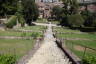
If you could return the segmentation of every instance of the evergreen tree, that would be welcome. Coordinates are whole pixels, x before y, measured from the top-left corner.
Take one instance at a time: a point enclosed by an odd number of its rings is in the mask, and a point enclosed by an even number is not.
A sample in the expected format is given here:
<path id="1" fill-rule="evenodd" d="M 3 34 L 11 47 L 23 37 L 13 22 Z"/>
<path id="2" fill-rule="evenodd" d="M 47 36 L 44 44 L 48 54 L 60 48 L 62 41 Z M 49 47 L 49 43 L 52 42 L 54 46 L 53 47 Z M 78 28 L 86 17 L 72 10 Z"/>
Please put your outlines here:
<path id="1" fill-rule="evenodd" d="M 27 24 L 30 25 L 31 25 L 32 21 L 34 21 L 38 18 L 39 14 L 38 8 L 34 1 L 32 0 L 23 0 L 23 4 L 24 8 L 23 12 L 25 12 L 23 14 Z"/>

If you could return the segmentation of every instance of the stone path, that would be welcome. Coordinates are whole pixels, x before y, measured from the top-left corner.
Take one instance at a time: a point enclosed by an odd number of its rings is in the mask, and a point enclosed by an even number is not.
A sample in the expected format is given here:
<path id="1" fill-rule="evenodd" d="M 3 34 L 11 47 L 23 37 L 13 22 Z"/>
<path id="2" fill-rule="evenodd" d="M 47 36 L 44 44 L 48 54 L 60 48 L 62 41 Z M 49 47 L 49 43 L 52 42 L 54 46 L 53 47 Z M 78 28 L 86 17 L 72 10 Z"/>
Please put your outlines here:
<path id="1" fill-rule="evenodd" d="M 30 58 L 30 60 L 25 64 L 70 64 L 69 60 L 66 58 L 64 54 L 61 50 L 61 49 L 58 48 L 56 43 L 55 40 L 55 39 L 52 34 L 53 34 L 52 31 L 51 23 L 50 25 L 49 23 L 48 29 L 46 31 L 44 41 L 42 45 L 39 49 L 33 56 L 34 57 Z M 64 57 L 65 57 L 65 58 L 64 59 Z"/>

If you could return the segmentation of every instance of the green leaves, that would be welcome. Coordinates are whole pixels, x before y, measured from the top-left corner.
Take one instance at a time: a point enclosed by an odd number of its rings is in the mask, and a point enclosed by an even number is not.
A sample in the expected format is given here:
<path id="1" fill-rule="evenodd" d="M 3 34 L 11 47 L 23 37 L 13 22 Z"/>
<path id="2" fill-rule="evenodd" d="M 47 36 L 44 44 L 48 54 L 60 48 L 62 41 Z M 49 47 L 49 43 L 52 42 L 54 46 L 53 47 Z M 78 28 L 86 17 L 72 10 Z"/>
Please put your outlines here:
<path id="1" fill-rule="evenodd" d="M 0 0 L 0 15 L 1 13 L 3 17 L 5 13 L 8 14 L 14 14 L 17 10 L 17 1 L 19 0 Z"/>
<path id="2" fill-rule="evenodd" d="M 83 60 L 83 64 L 96 64 L 96 57 L 94 56 L 85 56 L 85 58 Z"/>
<path id="3" fill-rule="evenodd" d="M 16 60 L 15 56 L 13 55 L 0 55 L 0 64 L 15 64 Z"/>
<path id="4" fill-rule="evenodd" d="M 76 14 L 74 15 L 69 15 L 68 18 L 68 22 L 70 26 L 75 27 L 79 27 L 83 25 L 84 24 L 84 20 L 80 14 Z"/>
<path id="5" fill-rule="evenodd" d="M 23 14 L 27 24 L 31 25 L 31 22 L 36 20 L 38 18 L 39 14 L 38 8 L 34 1 L 30 0 L 24 0 L 23 3 L 24 8 L 23 12 L 25 12 Z"/>
<path id="6" fill-rule="evenodd" d="M 15 16 L 13 16 L 8 19 L 8 23 L 6 23 L 6 27 L 9 28 L 13 28 L 13 25 L 14 27 L 17 23 L 17 17 Z"/>

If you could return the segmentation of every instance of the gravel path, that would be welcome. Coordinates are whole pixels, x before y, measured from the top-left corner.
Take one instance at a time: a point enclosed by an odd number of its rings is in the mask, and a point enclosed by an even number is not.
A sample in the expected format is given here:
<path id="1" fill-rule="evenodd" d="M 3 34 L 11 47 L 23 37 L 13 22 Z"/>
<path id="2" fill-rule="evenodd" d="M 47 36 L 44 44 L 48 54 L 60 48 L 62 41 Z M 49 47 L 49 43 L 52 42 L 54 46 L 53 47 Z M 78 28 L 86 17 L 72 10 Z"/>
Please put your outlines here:
<path id="1" fill-rule="evenodd" d="M 37 52 L 34 54 L 32 58 L 30 58 L 30 60 L 25 64 L 70 64 L 68 60 L 68 59 L 65 58 L 67 57 L 64 58 L 65 55 L 64 54 L 57 46 L 56 42 L 55 44 L 55 39 L 52 34 L 54 33 L 52 33 L 51 24 L 49 24 L 48 28 L 45 34 L 44 42 Z"/>

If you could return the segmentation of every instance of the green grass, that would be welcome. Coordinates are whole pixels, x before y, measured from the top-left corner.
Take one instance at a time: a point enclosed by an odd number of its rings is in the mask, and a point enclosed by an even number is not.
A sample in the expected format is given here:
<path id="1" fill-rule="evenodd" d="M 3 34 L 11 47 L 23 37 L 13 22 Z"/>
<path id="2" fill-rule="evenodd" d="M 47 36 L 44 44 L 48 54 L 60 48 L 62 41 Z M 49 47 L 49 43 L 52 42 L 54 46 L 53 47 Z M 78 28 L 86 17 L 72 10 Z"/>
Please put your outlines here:
<path id="1" fill-rule="evenodd" d="M 63 27 L 57 27 L 53 29 L 55 30 L 53 31 L 62 32 L 81 32 L 78 30 L 73 30 L 66 28 L 68 27 L 61 28 Z"/>
<path id="2" fill-rule="evenodd" d="M 96 49 L 96 42 L 94 41 L 75 41 L 71 40 L 73 41 L 69 40 L 64 41 L 66 42 L 66 45 L 69 50 L 70 50 L 79 57 L 79 58 L 84 59 L 85 55 L 87 57 L 96 57 L 96 51 L 91 50 L 93 49 L 86 48 L 86 51 L 84 56 L 85 47 L 81 46 L 83 45 L 91 48 Z M 78 47 L 79 46 L 79 48 L 75 48 Z M 73 43 L 73 44 L 72 45 L 72 43 Z M 87 60 L 88 60 L 88 59 L 87 58 Z M 90 59 L 89 58 L 89 60 L 90 60 Z"/>
<path id="3" fill-rule="evenodd" d="M 29 30 L 38 31 L 42 31 L 46 29 L 46 27 L 42 26 L 29 26 L 25 27 L 21 27 L 16 29 L 22 29 Z"/>
<path id="4" fill-rule="evenodd" d="M 27 36 L 28 37 L 29 36 L 30 37 L 35 33 L 39 35 L 36 37 L 42 37 L 43 35 L 42 31 L 43 31 L 47 28 L 43 26 L 28 26 L 26 27 L 21 27 L 16 29 L 20 29 L 31 30 L 34 32 L 18 32 L 10 30 L 2 31 L 0 31 L 0 36 Z"/>
<path id="5" fill-rule="evenodd" d="M 96 40 L 96 34 L 73 34 L 69 33 L 71 34 L 57 34 L 57 37 L 68 38 L 82 38 L 89 39 L 92 40 L 90 39 Z"/>
<path id="6" fill-rule="evenodd" d="M 44 19 L 40 18 L 35 22 L 40 23 L 48 23 L 47 19 Z"/>
<path id="7" fill-rule="evenodd" d="M 42 37 L 43 33 L 41 32 L 21 32 L 9 31 L 0 31 L 0 36 L 24 36 L 29 37 L 33 37 L 32 34 L 37 33 L 38 35 L 38 37 Z"/>
<path id="8" fill-rule="evenodd" d="M 53 24 L 59 24 L 59 21 L 57 21 L 53 20 L 55 21 L 49 21 Z"/>
<path id="9" fill-rule="evenodd" d="M 70 43 L 70 46 L 73 42 L 73 44 L 82 45 L 95 49 L 96 49 L 96 41 L 92 41 L 82 40 L 66 40 L 66 43 Z"/>
<path id="10" fill-rule="evenodd" d="M 55 29 L 54 27 L 54 32 L 57 31 L 58 32 L 62 32 L 60 33 L 65 32 L 67 33 L 65 34 L 56 34 L 57 37 L 62 38 L 83 38 L 92 40 L 96 40 L 96 34 L 94 33 L 95 34 L 91 33 L 85 33 L 81 32 L 81 33 L 80 32 L 79 30 L 72 30 L 65 27 L 65 28 L 60 27 L 56 27 Z M 80 33 L 79 35 L 78 33 L 79 33 Z M 73 33 L 72 34 L 72 32 L 73 32 Z M 75 34 L 75 32 L 76 32 L 76 33 Z"/>
<path id="11" fill-rule="evenodd" d="M 90 47 L 90 48 L 96 49 L 96 33 L 95 32 L 94 33 L 84 33 L 82 32 L 81 34 L 79 30 L 72 30 L 65 27 L 64 28 L 58 27 L 58 28 L 54 28 L 55 30 L 54 30 L 54 33 L 56 30 L 57 32 L 61 32 L 62 33 L 62 32 L 66 32 L 66 33 L 60 34 L 60 33 L 58 33 L 56 34 L 57 38 L 72 38 L 72 39 L 75 39 L 75 38 L 80 38 L 80 40 L 66 40 L 64 41 L 66 45 L 66 46 L 70 51 L 77 55 L 79 58 L 84 59 L 84 58 L 82 58 L 84 53 L 84 49 L 85 47 Z M 92 62 L 92 63 L 89 63 L 89 64 L 94 64 L 95 63 L 96 64 L 95 59 L 96 59 L 96 51 L 94 51 L 88 48 L 86 49 L 86 52 L 85 55 L 86 57 L 89 57 L 87 59 L 85 58 L 85 59 L 87 62 Z M 82 39 L 88 39 L 88 40 L 82 40 Z M 75 32 L 77 32 L 76 34 Z M 82 46 L 85 46 L 85 47 Z M 74 43 L 72 44 L 72 43 Z M 90 57 L 92 57 L 90 58 Z M 88 64 L 88 63 L 87 64 Z"/>
<path id="12" fill-rule="evenodd" d="M 13 40 L 9 39 L 0 39 L 0 53 L 7 54 L 16 54 L 16 56 L 18 59 L 22 56 L 26 54 L 28 51 L 32 49 L 35 42 L 34 40 L 21 40 L 11 39 Z"/>

